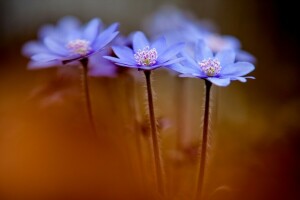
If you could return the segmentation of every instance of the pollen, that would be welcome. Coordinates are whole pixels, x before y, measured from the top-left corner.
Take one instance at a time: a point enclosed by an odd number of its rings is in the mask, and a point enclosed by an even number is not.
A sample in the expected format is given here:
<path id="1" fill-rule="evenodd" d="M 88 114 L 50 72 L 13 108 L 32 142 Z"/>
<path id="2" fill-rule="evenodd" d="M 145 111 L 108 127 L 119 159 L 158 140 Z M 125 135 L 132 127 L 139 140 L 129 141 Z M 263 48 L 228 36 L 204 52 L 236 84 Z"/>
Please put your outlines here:
<path id="1" fill-rule="evenodd" d="M 151 66 L 155 64 L 156 64 L 158 55 L 156 50 L 157 49 L 153 48 L 151 50 L 149 46 L 146 46 L 143 50 L 139 49 L 138 52 L 134 54 L 135 61 L 136 61 L 138 65 L 145 66 Z"/>
<path id="2" fill-rule="evenodd" d="M 77 40 L 73 40 L 69 42 L 66 46 L 70 51 L 73 54 L 83 56 L 87 55 L 91 50 L 90 43 L 89 41 L 80 39 L 75 39 Z"/>
<path id="3" fill-rule="evenodd" d="M 198 63 L 201 69 L 207 76 L 212 77 L 218 75 L 220 73 L 221 69 L 222 68 L 218 59 L 207 58 L 209 59 L 202 60 L 202 61 Z"/>

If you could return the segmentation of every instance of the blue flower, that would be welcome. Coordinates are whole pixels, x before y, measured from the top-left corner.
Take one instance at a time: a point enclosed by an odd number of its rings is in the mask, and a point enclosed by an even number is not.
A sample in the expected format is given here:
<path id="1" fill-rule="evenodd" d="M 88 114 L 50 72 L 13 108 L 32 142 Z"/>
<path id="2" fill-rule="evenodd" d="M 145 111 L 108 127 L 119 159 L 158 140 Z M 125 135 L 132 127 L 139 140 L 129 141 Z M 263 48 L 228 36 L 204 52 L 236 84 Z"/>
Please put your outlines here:
<path id="1" fill-rule="evenodd" d="M 75 17 L 65 17 L 58 22 L 57 26 L 47 25 L 42 28 L 39 33 L 39 41 L 32 41 L 24 45 L 23 50 L 23 54 L 30 57 L 31 61 L 29 64 L 29 68 L 39 68 L 57 66 L 86 58 L 100 51 L 117 36 L 118 32 L 117 29 L 119 24 L 115 23 L 105 29 L 103 27 L 103 25 L 100 19 L 95 18 L 82 27 L 80 23 Z"/>
<path id="2" fill-rule="evenodd" d="M 167 46 L 165 38 L 161 37 L 152 43 L 149 42 L 144 33 L 140 32 L 136 32 L 133 36 L 132 44 L 133 48 L 132 49 L 128 47 L 124 46 L 113 46 L 112 48 L 117 57 L 105 56 L 103 57 L 121 66 L 133 68 L 137 68 L 141 70 L 153 70 L 160 67 L 165 66 L 181 61 L 184 58 L 176 58 L 176 56 L 181 50 L 184 46 L 184 43 L 180 43 L 173 45 L 169 47 Z"/>
<path id="3" fill-rule="evenodd" d="M 173 70 L 179 72 L 181 77 L 189 77 L 205 79 L 211 82 L 216 85 L 221 86 L 228 86 L 231 80 L 237 80 L 242 82 L 246 82 L 246 78 L 255 78 L 253 77 L 243 77 L 255 69 L 254 65 L 248 62 L 235 62 L 235 52 L 232 50 L 224 50 L 219 52 L 214 55 L 211 49 L 205 44 L 203 40 L 199 40 L 196 45 L 193 58 L 188 53 L 184 52 L 182 54 L 187 59 L 179 63 L 174 64 L 168 67 Z"/>
<path id="4" fill-rule="evenodd" d="M 240 41 L 236 38 L 232 36 L 226 35 L 222 35 L 218 34 L 215 30 L 217 29 L 215 25 L 209 21 L 199 20 L 191 13 L 177 8 L 172 6 L 164 6 L 147 18 L 144 23 L 145 30 L 153 37 L 164 36 L 169 44 L 180 42 L 185 42 L 189 46 L 194 46 L 196 42 L 200 39 L 202 39 L 214 53 L 224 50 L 231 49 L 235 51 L 236 55 L 236 60 L 241 61 L 245 61 L 255 63 L 256 60 L 254 56 L 249 53 L 245 51 L 241 50 L 241 45 Z"/>

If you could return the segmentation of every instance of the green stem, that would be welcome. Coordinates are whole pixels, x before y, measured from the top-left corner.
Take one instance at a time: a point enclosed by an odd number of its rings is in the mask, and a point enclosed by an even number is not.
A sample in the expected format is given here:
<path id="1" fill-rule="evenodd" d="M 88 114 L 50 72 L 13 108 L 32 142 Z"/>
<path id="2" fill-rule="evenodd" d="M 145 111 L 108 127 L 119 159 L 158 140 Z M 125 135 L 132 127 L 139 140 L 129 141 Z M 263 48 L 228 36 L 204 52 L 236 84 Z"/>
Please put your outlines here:
<path id="1" fill-rule="evenodd" d="M 87 77 L 88 69 L 88 60 L 89 59 L 85 58 L 81 60 L 80 61 L 82 65 L 83 70 L 82 79 L 82 89 L 84 94 L 86 106 L 89 122 L 92 130 L 95 135 L 96 135 L 96 127 L 94 121 L 93 115 L 92 112 L 90 96 L 89 89 L 88 81 Z"/>
<path id="2" fill-rule="evenodd" d="M 157 181 L 158 190 L 160 194 L 164 195 L 165 191 L 165 188 L 163 176 L 163 172 L 161 156 L 160 151 L 158 137 L 156 122 L 155 117 L 153 102 L 153 97 L 152 92 L 150 74 L 151 76 L 151 71 L 144 71 L 146 79 L 147 88 L 148 102 L 151 129 L 152 141 L 154 157 L 155 165 L 155 169 Z"/>
<path id="3" fill-rule="evenodd" d="M 210 91 L 212 83 L 206 80 L 205 81 L 206 90 L 205 105 L 204 116 L 203 127 L 202 144 L 201 148 L 200 161 L 200 167 L 198 180 L 197 187 L 196 199 L 194 200 L 198 200 L 202 198 L 203 188 L 204 178 L 205 174 L 206 156 L 207 152 L 208 132 L 209 115 L 210 99 Z"/>

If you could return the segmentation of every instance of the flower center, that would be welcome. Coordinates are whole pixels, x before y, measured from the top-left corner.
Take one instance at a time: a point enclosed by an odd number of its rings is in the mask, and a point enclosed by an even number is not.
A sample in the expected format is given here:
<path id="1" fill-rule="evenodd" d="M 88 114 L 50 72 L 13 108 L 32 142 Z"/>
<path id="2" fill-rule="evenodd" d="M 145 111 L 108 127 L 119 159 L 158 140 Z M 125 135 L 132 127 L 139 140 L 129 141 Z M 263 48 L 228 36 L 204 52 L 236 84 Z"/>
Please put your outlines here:
<path id="1" fill-rule="evenodd" d="M 212 77 L 210 76 L 215 76 L 219 74 L 221 70 L 221 68 L 222 68 L 218 59 L 207 58 L 209 59 L 202 60 L 202 61 L 198 63 L 201 69 L 206 75 Z"/>
<path id="2" fill-rule="evenodd" d="M 150 66 L 155 64 L 158 56 L 155 48 L 150 49 L 149 45 L 148 47 L 147 45 L 143 50 L 139 49 L 137 53 L 134 54 L 135 61 L 136 61 L 138 65 L 146 66 Z"/>
<path id="3" fill-rule="evenodd" d="M 69 42 L 66 46 L 70 51 L 72 53 L 78 55 L 84 56 L 88 54 L 91 50 L 90 43 L 89 41 L 80 39 L 75 39 L 77 40 L 73 40 Z"/>

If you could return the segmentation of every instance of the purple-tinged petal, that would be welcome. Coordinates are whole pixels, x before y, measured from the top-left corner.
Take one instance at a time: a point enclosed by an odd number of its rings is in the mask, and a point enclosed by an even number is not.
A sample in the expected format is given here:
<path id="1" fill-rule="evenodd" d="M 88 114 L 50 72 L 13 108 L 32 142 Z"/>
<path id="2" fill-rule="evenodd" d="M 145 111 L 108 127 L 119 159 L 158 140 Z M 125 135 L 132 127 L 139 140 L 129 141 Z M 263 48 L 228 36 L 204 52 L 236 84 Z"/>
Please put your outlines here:
<path id="1" fill-rule="evenodd" d="M 256 62 L 256 58 L 251 54 L 245 51 L 239 50 L 236 53 L 236 59 L 237 61 L 241 61 L 253 63 L 255 64 Z"/>
<path id="2" fill-rule="evenodd" d="M 147 46 L 149 46 L 149 42 L 147 38 L 146 37 L 143 32 L 137 31 L 139 32 L 136 32 L 133 36 L 133 48 L 134 52 L 137 52 L 138 50 L 142 50 Z"/>
<path id="3" fill-rule="evenodd" d="M 205 44 L 203 40 L 199 40 L 196 44 L 195 53 L 195 58 L 197 62 L 200 62 L 204 60 L 204 59 L 213 58 L 213 54 L 210 48 L 208 48 Z"/>
<path id="4" fill-rule="evenodd" d="M 235 37 L 228 35 L 224 35 L 226 36 L 222 36 L 223 41 L 224 39 L 225 44 L 226 45 L 224 45 L 222 50 L 226 50 L 231 49 L 233 50 L 238 49 L 241 47 L 240 41 Z"/>
<path id="5" fill-rule="evenodd" d="M 136 61 L 134 59 L 134 55 L 132 49 L 129 48 L 125 46 L 113 46 L 112 48 L 114 52 L 121 60 L 125 60 L 133 64 L 134 66 L 136 63 Z"/>
<path id="6" fill-rule="evenodd" d="M 246 82 L 247 81 L 246 78 L 242 77 L 233 77 L 229 79 L 233 80 L 237 80 L 241 82 Z"/>
<path id="7" fill-rule="evenodd" d="M 62 65 L 62 63 L 58 61 L 54 60 L 56 61 L 43 62 L 35 61 L 30 61 L 28 65 L 28 69 L 33 70 L 42 69 L 52 67 L 58 66 Z"/>
<path id="8" fill-rule="evenodd" d="M 186 58 L 181 57 L 180 58 L 172 59 L 166 62 L 155 64 L 157 65 L 166 66 L 171 65 L 175 63 L 178 63 L 184 60 Z"/>
<path id="9" fill-rule="evenodd" d="M 225 77 L 234 77 L 243 76 L 249 73 L 255 69 L 254 65 L 250 63 L 246 62 L 236 62 L 238 63 L 231 64 L 224 67 L 222 69 L 220 74 Z"/>
<path id="10" fill-rule="evenodd" d="M 230 78 L 221 78 L 211 77 L 207 77 L 209 78 L 205 78 L 214 84 L 218 86 L 220 86 L 224 87 L 229 85 L 230 83 Z"/>
<path id="11" fill-rule="evenodd" d="M 27 42 L 23 47 L 22 50 L 22 54 L 29 57 L 35 54 L 40 53 L 48 53 L 49 51 L 42 43 L 35 41 L 29 41 L 31 42 Z"/>
<path id="12" fill-rule="evenodd" d="M 125 66 L 129 66 L 133 68 L 136 68 L 136 64 L 134 65 L 130 62 L 126 61 L 128 60 L 124 60 L 114 57 L 108 56 L 104 56 L 102 57 L 113 62 L 114 63 L 119 65 L 122 64 L 122 66 L 127 65 Z"/>
<path id="13" fill-rule="evenodd" d="M 67 47 L 63 46 L 55 41 L 51 38 L 50 37 L 46 37 L 44 40 L 44 43 L 45 45 L 52 53 L 57 54 L 63 56 L 67 56 L 69 53 L 66 48 Z"/>
<path id="14" fill-rule="evenodd" d="M 87 41 L 93 42 L 95 40 L 99 33 L 100 29 L 100 25 L 101 21 L 97 18 L 96 18 L 92 20 L 86 25 L 86 26 L 83 31 L 83 38 L 89 40 Z"/>
<path id="15" fill-rule="evenodd" d="M 57 55 L 50 54 L 44 53 L 39 53 L 41 54 L 36 54 L 31 57 L 32 60 L 34 61 L 38 61 L 45 62 L 57 60 L 62 58 L 61 57 Z"/>
<path id="16" fill-rule="evenodd" d="M 186 59 L 181 62 L 184 66 L 190 66 L 196 69 L 196 70 L 200 69 L 200 67 L 198 63 L 187 53 L 186 52 L 182 52 L 178 55 L 183 57 Z"/>
<path id="17" fill-rule="evenodd" d="M 100 34 L 92 45 L 95 50 L 97 51 L 101 49 L 107 45 L 109 43 L 117 36 L 119 32 L 117 30 L 119 26 L 119 24 L 118 23 L 114 23 L 101 33 Z"/>
<path id="18" fill-rule="evenodd" d="M 166 46 L 166 41 L 165 37 L 161 37 L 159 38 L 152 43 L 151 48 L 155 48 L 158 53 L 158 54 L 162 54 L 166 49 L 167 45 Z"/>
<path id="19" fill-rule="evenodd" d="M 72 16 L 68 16 L 64 17 L 58 21 L 58 26 L 57 26 L 59 30 L 60 31 L 64 33 L 68 33 L 72 32 L 77 29 L 77 31 L 80 27 L 80 23 L 81 24 L 79 20 L 76 17 Z"/>
<path id="20" fill-rule="evenodd" d="M 158 56 L 157 61 L 160 62 L 164 62 L 169 60 L 176 56 L 183 49 L 185 45 L 185 43 L 178 43 L 174 45 L 169 47 L 165 52 Z"/>
<path id="21" fill-rule="evenodd" d="M 235 59 L 235 52 L 232 50 L 225 50 L 218 52 L 215 57 L 217 59 L 220 61 L 221 66 L 226 66 L 226 65 L 234 63 Z"/>
<path id="22" fill-rule="evenodd" d="M 189 74 L 198 73 L 200 72 L 200 68 L 198 69 L 195 68 L 190 65 L 184 65 L 177 63 L 170 65 L 167 67 L 179 73 L 185 74 Z"/>
<path id="23" fill-rule="evenodd" d="M 89 70 L 88 74 L 91 76 L 100 77 L 116 77 L 117 75 L 117 67 L 115 64 L 108 60 L 104 58 L 103 59 L 103 55 L 107 55 L 109 52 L 107 51 L 102 52 L 104 53 L 100 52 L 90 57 L 89 58 Z"/>

